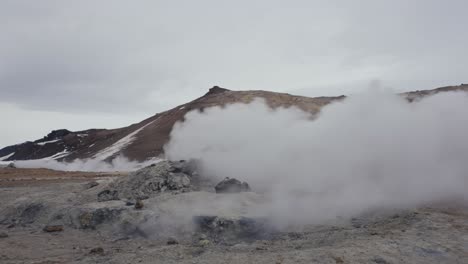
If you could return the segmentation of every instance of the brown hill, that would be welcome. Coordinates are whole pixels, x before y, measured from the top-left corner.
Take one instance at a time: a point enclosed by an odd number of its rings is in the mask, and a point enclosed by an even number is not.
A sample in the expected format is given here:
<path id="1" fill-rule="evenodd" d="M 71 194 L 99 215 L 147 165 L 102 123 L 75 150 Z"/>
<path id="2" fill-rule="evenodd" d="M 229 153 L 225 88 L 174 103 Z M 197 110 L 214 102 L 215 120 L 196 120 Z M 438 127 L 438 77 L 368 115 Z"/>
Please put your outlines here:
<path id="1" fill-rule="evenodd" d="M 215 86 L 208 91 L 205 95 L 197 99 L 164 112 L 155 115 L 136 124 L 116 129 L 92 129 L 83 131 L 73 132 L 64 129 L 53 131 L 42 139 L 6 147 L 0 150 L 0 160 L 6 161 L 38 159 L 47 158 L 70 161 L 76 159 L 96 158 L 109 161 L 122 154 L 131 160 L 143 161 L 163 154 L 163 145 L 168 142 L 170 133 L 174 124 L 178 121 L 182 121 L 186 113 L 193 110 L 202 110 L 208 107 L 217 106 L 240 102 L 247 103 L 258 97 L 264 98 L 268 105 L 274 108 L 294 106 L 311 113 L 316 113 L 324 106 L 335 100 L 343 100 L 345 96 L 331 97 L 317 97 L 313 98 L 266 91 L 233 91 Z M 429 90 L 409 92 L 403 94 L 410 102 L 417 99 L 434 93 L 459 90 L 468 91 L 468 85 L 463 84 L 459 86 L 450 86 Z"/>

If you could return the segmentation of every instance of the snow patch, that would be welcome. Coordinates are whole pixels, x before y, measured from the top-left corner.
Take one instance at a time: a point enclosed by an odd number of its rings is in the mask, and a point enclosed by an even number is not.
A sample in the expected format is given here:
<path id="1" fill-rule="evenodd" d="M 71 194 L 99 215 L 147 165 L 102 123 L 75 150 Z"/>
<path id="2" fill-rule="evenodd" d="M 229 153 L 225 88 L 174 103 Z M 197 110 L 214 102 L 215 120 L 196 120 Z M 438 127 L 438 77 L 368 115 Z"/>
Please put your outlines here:
<path id="1" fill-rule="evenodd" d="M 71 153 L 67 151 L 69 150 L 67 150 L 66 149 L 61 152 L 59 152 L 49 157 L 44 158 L 41 160 L 55 160 L 66 156 L 70 154 Z"/>
<path id="2" fill-rule="evenodd" d="M 92 157 L 94 158 L 92 159 L 103 160 L 104 160 L 119 152 L 119 151 L 123 149 L 130 144 L 135 140 L 135 135 L 137 134 L 146 127 L 154 122 L 154 121 L 151 122 L 129 134 L 118 141 L 116 142 L 112 145 L 100 151 Z"/>
<path id="3" fill-rule="evenodd" d="M 40 145 L 42 146 L 49 143 L 52 143 L 60 141 L 62 139 L 56 139 L 54 140 L 47 141 L 43 142 L 37 143 L 35 144 Z"/>
<path id="4" fill-rule="evenodd" d="M 15 154 L 15 152 L 11 153 L 5 156 L 1 157 L 0 156 L 0 161 L 2 161 L 6 160 Z"/>

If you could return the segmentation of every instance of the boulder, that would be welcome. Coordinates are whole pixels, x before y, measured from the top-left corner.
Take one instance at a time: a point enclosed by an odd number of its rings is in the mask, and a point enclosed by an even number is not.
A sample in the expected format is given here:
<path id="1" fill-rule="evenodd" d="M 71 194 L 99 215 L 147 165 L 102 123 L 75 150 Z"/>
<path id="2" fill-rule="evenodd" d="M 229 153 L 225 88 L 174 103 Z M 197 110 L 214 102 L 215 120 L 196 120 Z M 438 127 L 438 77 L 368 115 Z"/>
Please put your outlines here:
<path id="1" fill-rule="evenodd" d="M 229 178 L 227 177 L 222 181 L 218 183 L 215 187 L 216 193 L 233 193 L 246 192 L 250 191 L 250 187 L 249 186 L 246 182 L 242 182 L 234 178 Z"/>
<path id="2" fill-rule="evenodd" d="M 49 226 L 45 226 L 43 229 L 44 232 L 60 232 L 64 230 L 64 229 L 63 225 L 47 225 Z"/>

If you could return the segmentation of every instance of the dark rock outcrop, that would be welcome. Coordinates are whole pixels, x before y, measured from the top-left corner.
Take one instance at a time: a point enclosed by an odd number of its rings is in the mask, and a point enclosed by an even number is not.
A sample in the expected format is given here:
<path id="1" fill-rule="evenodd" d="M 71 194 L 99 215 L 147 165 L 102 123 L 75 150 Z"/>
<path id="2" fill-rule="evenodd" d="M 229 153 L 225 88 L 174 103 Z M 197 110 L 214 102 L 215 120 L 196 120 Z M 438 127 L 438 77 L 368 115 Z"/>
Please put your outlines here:
<path id="1" fill-rule="evenodd" d="M 195 216 L 193 220 L 198 232 L 205 234 L 214 241 L 218 243 L 229 243 L 241 240 L 256 240 L 268 238 L 274 234 L 274 231 L 268 223 L 269 223 L 267 219 L 242 217 L 232 217 L 210 216 Z"/>
<path id="2" fill-rule="evenodd" d="M 234 178 L 225 178 L 224 180 L 218 183 L 215 187 L 216 193 L 232 193 L 247 192 L 251 190 L 249 186 L 246 182 L 242 182 Z"/>

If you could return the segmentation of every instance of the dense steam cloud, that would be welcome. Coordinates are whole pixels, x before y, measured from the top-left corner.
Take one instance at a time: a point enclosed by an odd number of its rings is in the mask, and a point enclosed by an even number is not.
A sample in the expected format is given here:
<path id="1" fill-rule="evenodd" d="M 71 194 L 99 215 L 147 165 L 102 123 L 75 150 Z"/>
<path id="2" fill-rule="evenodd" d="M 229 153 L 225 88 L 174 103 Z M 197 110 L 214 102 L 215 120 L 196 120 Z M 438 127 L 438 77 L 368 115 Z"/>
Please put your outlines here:
<path id="1" fill-rule="evenodd" d="M 201 161 L 203 173 L 216 179 L 232 177 L 249 182 L 254 191 L 265 193 L 269 200 L 268 206 L 262 206 L 263 213 L 271 215 L 281 223 L 308 223 L 332 218 L 338 216 L 348 216 L 379 208 L 403 208 L 454 198 L 467 200 L 468 180 L 468 96 L 464 93 L 448 93 L 438 94 L 410 104 L 403 98 L 384 91 L 373 91 L 363 94 L 352 96 L 341 102 L 337 102 L 324 107 L 319 115 L 314 119 L 308 114 L 294 108 L 271 110 L 262 100 L 249 104 L 234 104 L 222 108 L 216 107 L 207 109 L 202 113 L 194 111 L 187 114 L 185 122 L 177 124 L 171 134 L 171 140 L 164 150 L 170 159 L 197 159 Z"/>

